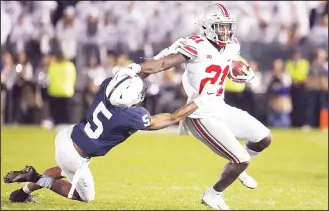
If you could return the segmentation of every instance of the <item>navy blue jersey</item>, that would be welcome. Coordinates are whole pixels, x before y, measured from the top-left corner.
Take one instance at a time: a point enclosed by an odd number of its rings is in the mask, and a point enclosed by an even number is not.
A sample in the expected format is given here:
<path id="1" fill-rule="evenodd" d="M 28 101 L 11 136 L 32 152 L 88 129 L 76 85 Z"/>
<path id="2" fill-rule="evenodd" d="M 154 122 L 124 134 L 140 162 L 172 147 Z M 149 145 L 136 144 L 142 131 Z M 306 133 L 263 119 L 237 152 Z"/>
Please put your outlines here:
<path id="1" fill-rule="evenodd" d="M 101 83 L 100 89 L 95 97 L 93 102 L 87 113 L 86 119 L 75 125 L 71 135 L 72 140 L 87 154 L 92 157 L 99 156 L 104 156 L 110 149 L 126 140 L 129 136 L 138 130 L 142 130 L 150 125 L 151 118 L 149 113 L 144 107 L 116 107 L 110 104 L 110 103 L 106 97 L 106 87 L 112 78 L 107 78 Z"/>

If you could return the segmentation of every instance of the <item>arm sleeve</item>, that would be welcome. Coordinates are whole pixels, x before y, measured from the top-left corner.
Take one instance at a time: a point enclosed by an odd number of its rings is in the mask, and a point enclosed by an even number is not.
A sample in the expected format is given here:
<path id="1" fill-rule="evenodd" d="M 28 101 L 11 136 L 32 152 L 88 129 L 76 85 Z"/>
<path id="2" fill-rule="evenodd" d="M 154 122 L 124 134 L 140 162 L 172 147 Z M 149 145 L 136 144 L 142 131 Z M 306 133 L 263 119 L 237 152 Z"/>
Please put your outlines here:
<path id="1" fill-rule="evenodd" d="M 203 40 L 200 38 L 191 39 L 188 37 L 183 39 L 182 40 L 177 47 L 177 51 L 179 52 L 189 59 L 189 61 L 193 61 L 197 59 L 198 57 L 198 44 L 199 46 L 198 42 L 202 42 Z"/>
<path id="2" fill-rule="evenodd" d="M 151 116 L 147 110 L 145 108 L 141 107 L 136 107 L 131 111 L 133 112 L 131 116 L 130 127 L 136 130 L 142 130 L 147 129 L 151 122 Z"/>

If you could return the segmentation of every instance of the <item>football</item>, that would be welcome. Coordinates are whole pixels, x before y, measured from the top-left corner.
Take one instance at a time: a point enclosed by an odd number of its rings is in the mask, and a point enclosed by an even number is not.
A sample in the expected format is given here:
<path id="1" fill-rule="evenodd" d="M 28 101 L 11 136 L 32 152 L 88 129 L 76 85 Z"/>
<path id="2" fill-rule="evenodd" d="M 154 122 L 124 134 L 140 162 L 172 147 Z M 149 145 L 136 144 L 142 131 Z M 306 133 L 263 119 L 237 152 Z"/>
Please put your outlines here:
<path id="1" fill-rule="evenodd" d="M 248 65 L 245 63 L 241 61 L 237 61 L 235 60 L 233 61 L 232 62 L 232 70 L 231 75 L 232 73 L 234 77 L 241 75 L 245 75 L 246 74 L 242 71 L 243 69 L 244 68 L 248 70 Z"/>

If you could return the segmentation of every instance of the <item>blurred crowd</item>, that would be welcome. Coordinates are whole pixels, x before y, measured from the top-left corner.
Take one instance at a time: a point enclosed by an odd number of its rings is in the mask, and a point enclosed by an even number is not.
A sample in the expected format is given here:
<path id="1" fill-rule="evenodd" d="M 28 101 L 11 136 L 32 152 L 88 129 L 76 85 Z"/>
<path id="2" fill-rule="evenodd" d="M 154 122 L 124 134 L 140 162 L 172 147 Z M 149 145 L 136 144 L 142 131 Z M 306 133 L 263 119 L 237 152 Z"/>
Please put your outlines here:
<path id="1" fill-rule="evenodd" d="M 8 124 L 24 123 L 29 124 L 40 124 L 45 127 L 50 127 L 55 124 L 72 123 L 81 121 L 103 79 L 112 75 L 113 70 L 134 62 L 139 63 L 155 55 L 179 38 L 199 32 L 195 24 L 203 7 L 213 1 L 85 1 L 1 1 L 1 123 Z M 267 125 L 275 127 L 318 127 L 327 115 L 328 101 L 328 1 L 274 1 L 270 2 L 242 1 L 220 1 L 230 9 L 236 20 L 236 36 L 240 41 L 242 58 L 249 62 L 256 73 L 256 77 L 252 84 L 236 84 L 228 80 L 225 95 L 227 103 L 245 110 Z M 152 114 L 163 112 L 171 112 L 186 102 L 186 96 L 180 82 L 184 67 L 178 66 L 168 71 L 152 75 L 147 78 L 149 86 L 147 96 L 143 104 Z"/>

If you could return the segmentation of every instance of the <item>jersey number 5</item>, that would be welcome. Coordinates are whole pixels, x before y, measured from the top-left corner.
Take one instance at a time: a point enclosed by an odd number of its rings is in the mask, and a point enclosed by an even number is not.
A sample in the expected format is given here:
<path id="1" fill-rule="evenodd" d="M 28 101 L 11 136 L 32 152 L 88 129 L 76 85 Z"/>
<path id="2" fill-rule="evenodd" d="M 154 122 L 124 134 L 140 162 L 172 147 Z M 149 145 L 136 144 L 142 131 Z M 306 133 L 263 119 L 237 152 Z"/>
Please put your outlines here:
<path id="1" fill-rule="evenodd" d="M 229 71 L 229 66 L 226 66 L 222 71 L 222 68 L 220 66 L 216 65 L 210 65 L 210 66 L 206 68 L 205 72 L 208 73 L 215 72 L 215 75 L 212 77 L 208 77 L 201 80 L 199 91 L 199 93 L 200 95 L 205 85 L 209 80 L 211 84 L 214 84 L 218 82 L 219 79 L 219 83 L 220 88 L 217 93 L 217 96 L 221 95 L 223 92 L 223 84 L 227 75 L 228 75 Z"/>
<path id="2" fill-rule="evenodd" d="M 96 108 L 93 113 L 93 120 L 92 118 L 93 123 L 97 126 L 97 128 L 94 132 L 91 128 L 91 124 L 89 122 L 85 125 L 84 130 L 88 136 L 89 138 L 96 139 L 102 134 L 103 130 L 103 125 L 101 121 L 99 120 L 98 115 L 100 113 L 101 113 L 108 119 L 110 119 L 112 115 L 107 109 L 103 103 L 104 102 L 100 102 Z"/>

